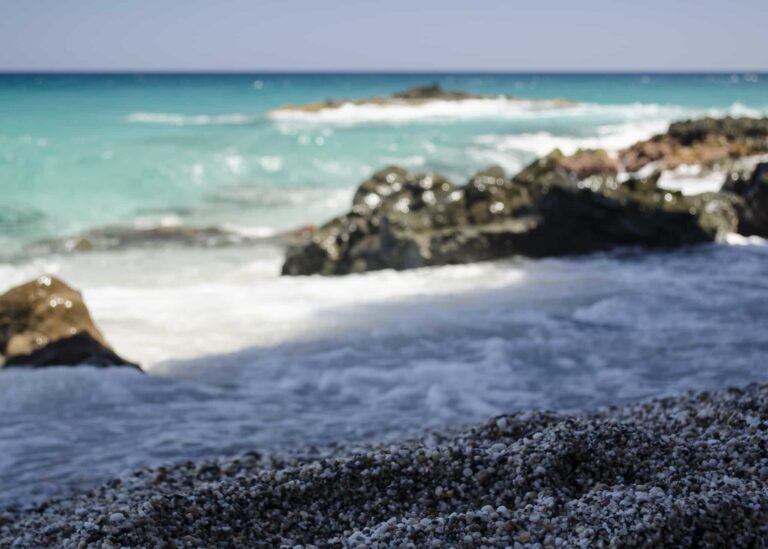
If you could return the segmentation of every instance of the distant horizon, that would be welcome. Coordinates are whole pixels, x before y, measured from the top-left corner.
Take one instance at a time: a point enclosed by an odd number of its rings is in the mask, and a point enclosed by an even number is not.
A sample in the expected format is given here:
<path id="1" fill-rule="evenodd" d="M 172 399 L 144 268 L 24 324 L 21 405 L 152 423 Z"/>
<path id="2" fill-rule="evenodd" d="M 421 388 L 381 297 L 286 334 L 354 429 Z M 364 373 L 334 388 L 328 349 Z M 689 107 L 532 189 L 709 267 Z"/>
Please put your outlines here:
<path id="1" fill-rule="evenodd" d="M 720 75 L 745 74 L 768 75 L 768 68 L 698 69 L 537 69 L 366 69 L 209 69 L 204 68 L 200 69 L 151 68 L 115 69 L 103 68 L 99 69 L 59 68 L 35 69 L 12 69 L 0 68 L 0 74 L 5 75 L 23 74 L 36 75 L 78 74 L 83 75 L 115 74 L 130 75 L 158 74 L 199 75 L 211 74 L 232 75 L 250 75 L 254 74 L 275 75 L 315 74 L 320 75 L 435 75 L 457 74 L 498 75 L 667 75 Z"/>

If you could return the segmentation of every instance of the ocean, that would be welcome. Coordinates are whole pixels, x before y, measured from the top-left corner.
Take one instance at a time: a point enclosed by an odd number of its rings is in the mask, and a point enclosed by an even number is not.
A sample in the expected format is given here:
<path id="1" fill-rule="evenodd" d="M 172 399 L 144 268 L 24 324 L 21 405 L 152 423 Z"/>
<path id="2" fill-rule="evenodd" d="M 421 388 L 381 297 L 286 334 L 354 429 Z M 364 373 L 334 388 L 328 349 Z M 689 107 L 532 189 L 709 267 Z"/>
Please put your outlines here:
<path id="1" fill-rule="evenodd" d="M 90 368 L 0 371 L 0 505 L 22 504 L 87 486 L 143 465 L 245 452 L 301 449 L 311 445 L 394 440 L 432 428 L 463 424 L 528 407 L 575 410 L 765 379 L 768 248 L 763 240 L 742 238 L 671 252 L 620 251 L 575 258 L 503 261 L 402 272 L 385 271 L 342 277 L 279 277 L 283 251 L 269 241 L 215 248 L 177 244 L 69 253 L 48 249 L 39 243 L 105 227 L 216 226 L 256 238 L 319 222 L 347 210 L 357 184 L 378 169 L 394 163 L 414 171 L 437 171 L 460 183 L 479 169 L 495 164 L 512 173 L 550 150 L 602 147 L 615 150 L 664 130 L 671 121 L 709 115 L 768 116 L 768 74 L 408 74 L 0 74 L 0 292 L 43 273 L 55 274 L 81 290 L 98 325 L 119 353 L 140 363 L 149 374 Z M 291 116 L 272 113 L 279 105 L 388 94 L 432 81 L 450 90 L 574 101 L 562 109 L 498 100 L 389 109 L 367 106 Z M 722 176 L 682 170 L 664 176 L 663 185 L 692 193 L 720 188 Z"/>

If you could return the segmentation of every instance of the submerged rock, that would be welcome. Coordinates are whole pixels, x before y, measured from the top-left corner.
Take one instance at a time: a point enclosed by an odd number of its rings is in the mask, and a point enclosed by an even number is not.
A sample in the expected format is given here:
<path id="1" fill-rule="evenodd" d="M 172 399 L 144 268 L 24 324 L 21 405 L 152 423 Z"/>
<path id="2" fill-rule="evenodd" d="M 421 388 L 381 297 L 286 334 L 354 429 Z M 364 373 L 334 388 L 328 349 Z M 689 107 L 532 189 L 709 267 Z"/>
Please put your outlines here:
<path id="1" fill-rule="evenodd" d="M 672 123 L 667 132 L 637 143 L 619 153 L 621 161 L 628 171 L 636 171 L 652 163 L 656 163 L 659 168 L 669 169 L 686 164 L 695 164 L 710 165 L 748 156 L 768 153 L 768 118 L 738 118 L 728 117 L 720 119 L 709 118 Z"/>
<path id="2" fill-rule="evenodd" d="M 72 365 L 85 364 L 97 366 L 137 366 L 114 353 L 94 323 L 80 293 L 55 277 L 42 276 L 34 280 L 12 289 L 0 296 L 0 353 L 5 358 L 4 366 L 26 366 L 35 367 L 55 365 Z"/>
<path id="3" fill-rule="evenodd" d="M 37 242 L 33 247 L 58 252 L 76 252 L 118 250 L 130 248 L 149 248 L 169 245 L 197 247 L 220 247 L 245 243 L 253 239 L 238 233 L 214 226 L 203 227 L 183 226 L 163 226 L 144 228 L 124 226 L 110 226 L 91 230 L 75 237 Z"/>
<path id="4" fill-rule="evenodd" d="M 465 186 L 457 186 L 438 174 L 413 175 L 398 167 L 388 167 L 361 184 L 354 196 L 352 210 L 320 227 L 303 243 L 289 248 L 283 270 L 285 275 L 340 274 L 390 268 L 399 270 L 425 266 L 462 263 L 519 255 L 535 257 L 586 253 L 621 246 L 669 247 L 712 241 L 718 234 L 735 231 L 737 223 L 737 198 L 711 195 L 706 201 L 659 189 L 656 184 L 658 175 L 621 182 L 617 180 L 618 164 L 603 151 L 580 151 L 570 157 L 556 151 L 531 164 L 513 178 L 507 178 L 500 168 L 492 168 L 474 175 Z"/>
<path id="5" fill-rule="evenodd" d="M 246 234 L 221 227 L 213 226 L 196 227 L 183 225 L 140 228 L 125 226 L 112 226 L 96 228 L 77 235 L 65 238 L 43 240 L 32 243 L 26 250 L 33 253 L 80 253 L 114 251 L 133 249 L 155 249 L 167 247 L 211 248 L 239 247 L 264 245 L 282 248 L 299 243 L 315 230 L 314 226 L 309 225 L 290 230 L 273 233 L 260 234 Z"/>

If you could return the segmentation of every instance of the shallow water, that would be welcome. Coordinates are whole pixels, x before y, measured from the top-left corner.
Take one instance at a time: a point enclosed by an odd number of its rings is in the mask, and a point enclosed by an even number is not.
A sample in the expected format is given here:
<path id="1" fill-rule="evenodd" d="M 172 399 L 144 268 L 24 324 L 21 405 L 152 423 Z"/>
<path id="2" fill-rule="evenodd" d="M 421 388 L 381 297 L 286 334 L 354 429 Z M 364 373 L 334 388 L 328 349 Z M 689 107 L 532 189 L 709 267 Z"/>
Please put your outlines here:
<path id="1" fill-rule="evenodd" d="M 757 115 L 768 112 L 768 76 L 740 73 L 704 75 L 533 75 L 529 74 L 283 75 L 0 75 L 0 255 L 33 239 L 58 237 L 107 224 L 227 224 L 251 228 L 287 228 L 321 220 L 346 208 L 354 186 L 376 169 L 394 163 L 416 170 L 438 170 L 458 180 L 494 162 L 512 171 L 557 146 L 567 150 L 594 146 L 621 147 L 662 130 L 671 120 L 707 114 Z M 569 108 L 545 108 L 500 100 L 389 109 L 362 107 L 304 116 L 296 120 L 275 119 L 269 111 L 283 104 L 388 94 L 416 84 L 435 81 L 447 88 L 485 94 L 506 94 L 534 99 L 566 98 L 576 103 Z"/>
<path id="2" fill-rule="evenodd" d="M 336 278 L 279 278 L 282 250 L 263 243 L 212 249 L 180 246 L 72 254 L 32 253 L 26 246 L 37 239 L 63 237 L 103 225 L 216 224 L 255 235 L 316 222 L 347 208 L 356 184 L 383 164 L 399 163 L 416 170 L 437 169 L 460 181 L 475 170 L 497 162 L 511 171 L 553 148 L 620 147 L 664 129 L 669 120 L 709 113 L 768 113 L 768 75 L 324 75 L 0 77 L 0 291 L 45 272 L 55 274 L 81 289 L 96 321 L 119 353 L 142 363 L 150 375 L 79 368 L 0 372 L 0 504 L 23 503 L 94 483 L 134 467 L 196 457 L 362 440 L 377 441 L 529 407 L 573 410 L 695 389 L 765 380 L 768 246 L 760 239 L 741 238 L 666 254 L 627 250 L 572 259 L 515 260 L 403 272 L 380 272 Z M 510 102 L 404 110 L 394 114 L 357 108 L 338 117 L 279 120 L 267 111 L 283 103 L 388 93 L 425 80 L 437 80 L 449 89 L 544 98 L 565 97 L 581 103 L 566 109 L 529 109 Z M 689 192 L 716 189 L 723 175 L 682 171 L 665 175 L 664 185 Z"/>
<path id="3" fill-rule="evenodd" d="M 434 427 L 482 420 L 492 415 L 530 407 L 566 410 L 589 408 L 692 389 L 708 389 L 766 379 L 768 284 L 764 277 L 768 245 L 707 245 L 672 253 L 625 252 L 565 260 L 509 261 L 404 272 L 381 272 L 338 278 L 279 278 L 263 266 L 247 266 L 215 283 L 200 282 L 193 263 L 176 264 L 176 283 L 146 282 L 129 270 L 125 280 L 110 281 L 93 268 L 95 257 L 79 256 L 64 271 L 84 288 L 95 317 L 118 349 L 147 364 L 150 375 L 85 368 L 36 371 L 9 370 L 0 373 L 0 477 L 4 504 L 90 483 L 136 466 L 251 450 L 299 449 L 308 444 L 394 438 Z M 223 269 L 234 249 L 210 261 Z M 141 258 L 131 257 L 129 263 L 140 272 Z M 175 355 L 201 358 L 163 360 Z"/>

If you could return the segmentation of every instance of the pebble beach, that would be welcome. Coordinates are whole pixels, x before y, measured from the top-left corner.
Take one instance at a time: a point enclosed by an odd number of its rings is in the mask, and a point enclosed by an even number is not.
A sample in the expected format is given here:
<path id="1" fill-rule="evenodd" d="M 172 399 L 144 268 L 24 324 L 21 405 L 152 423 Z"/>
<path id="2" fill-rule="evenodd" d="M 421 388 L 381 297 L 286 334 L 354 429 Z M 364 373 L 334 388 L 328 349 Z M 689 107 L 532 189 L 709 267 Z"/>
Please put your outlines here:
<path id="1" fill-rule="evenodd" d="M 438 432 L 391 445 L 314 449 L 309 455 L 267 456 L 252 453 L 235 459 L 181 463 L 172 466 L 140 470 L 107 483 L 90 492 L 25 510 L 8 511 L 0 517 L 0 545 L 11 547 L 553 547 L 764 546 L 768 541 L 768 385 L 753 384 L 711 393 L 704 392 L 572 415 L 531 411 L 502 416 L 465 428 Z"/>

